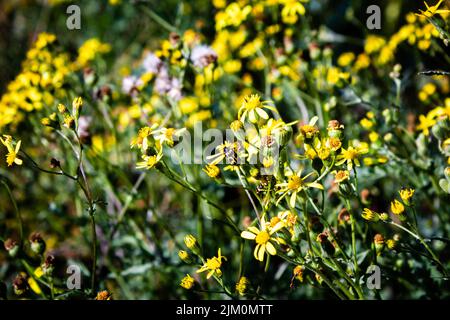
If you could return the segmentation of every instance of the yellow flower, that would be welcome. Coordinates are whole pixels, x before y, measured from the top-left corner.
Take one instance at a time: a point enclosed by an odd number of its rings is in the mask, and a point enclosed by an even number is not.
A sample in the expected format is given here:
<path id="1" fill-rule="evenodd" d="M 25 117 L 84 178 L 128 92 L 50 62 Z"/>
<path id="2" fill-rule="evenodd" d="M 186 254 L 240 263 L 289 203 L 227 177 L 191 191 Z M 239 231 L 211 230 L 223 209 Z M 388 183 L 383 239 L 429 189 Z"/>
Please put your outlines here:
<path id="1" fill-rule="evenodd" d="M 395 200 L 391 202 L 391 210 L 393 214 L 399 215 L 403 213 L 405 209 L 403 204 L 399 201 L 396 198 Z"/>
<path id="2" fill-rule="evenodd" d="M 329 147 L 332 151 L 336 151 L 341 148 L 342 144 L 339 138 L 333 137 L 329 137 L 331 138 L 328 138 L 325 144 L 328 149 Z"/>
<path id="3" fill-rule="evenodd" d="M 362 53 L 360 54 L 359 54 L 354 65 L 354 67 L 357 71 L 358 70 L 364 69 L 370 66 L 370 58 L 367 54 L 363 53 Z"/>
<path id="4" fill-rule="evenodd" d="M 285 4 L 283 8 L 281 13 L 283 22 L 287 24 L 295 24 L 298 20 L 298 16 L 300 15 L 304 15 L 305 13 L 305 8 L 301 2 L 297 0 L 284 0 Z"/>
<path id="5" fill-rule="evenodd" d="M 348 66 L 349 65 L 353 62 L 355 58 L 355 54 L 352 52 L 346 52 L 342 54 L 341 54 L 338 59 L 337 62 L 339 66 L 344 67 Z"/>
<path id="6" fill-rule="evenodd" d="M 198 248 L 198 245 L 197 240 L 193 235 L 189 234 L 184 237 L 184 242 L 187 248 L 191 250 Z"/>
<path id="7" fill-rule="evenodd" d="M 106 290 L 98 292 L 96 297 L 95 300 L 112 300 L 112 295 Z"/>
<path id="8" fill-rule="evenodd" d="M 440 9 L 439 8 L 439 7 L 443 1 L 444 0 L 439 0 L 439 2 L 435 5 L 430 7 L 425 1 L 424 3 L 427 9 L 426 11 L 420 10 L 418 10 L 422 13 L 416 15 L 421 16 L 428 18 L 430 18 L 432 17 L 436 14 L 450 13 L 450 10 Z"/>
<path id="9" fill-rule="evenodd" d="M 179 129 L 171 128 L 167 128 L 163 127 L 163 128 L 157 130 L 153 132 L 154 137 L 157 142 L 159 142 L 159 145 L 167 144 L 167 146 L 172 147 L 173 147 L 174 143 L 174 137 L 180 137 L 182 133 L 187 130 L 185 128 Z"/>
<path id="10" fill-rule="evenodd" d="M 238 113 L 238 117 L 243 123 L 247 116 L 252 123 L 256 123 L 258 120 L 258 116 L 266 120 L 270 117 L 264 109 L 265 108 L 276 112 L 275 108 L 271 106 L 267 106 L 267 101 L 260 101 L 260 96 L 256 94 L 252 94 L 244 97 L 242 105 Z"/>
<path id="11" fill-rule="evenodd" d="M 248 287 L 250 283 L 248 279 L 244 276 L 242 276 L 239 280 L 235 287 L 237 292 L 242 296 L 244 296 L 248 289 Z"/>
<path id="12" fill-rule="evenodd" d="M 254 258 L 260 261 L 263 261 L 266 252 L 271 255 L 276 255 L 276 250 L 273 244 L 278 242 L 272 235 L 284 227 L 284 223 L 280 220 L 274 227 L 270 227 L 270 224 L 266 224 L 264 217 L 261 221 L 261 230 L 253 226 L 249 227 L 247 230 L 242 232 L 241 235 L 242 238 L 250 240 L 254 240 L 257 244 L 254 250 Z"/>
<path id="13" fill-rule="evenodd" d="M 337 183 L 341 183 L 349 179 L 349 171 L 347 170 L 340 170 L 336 172 L 335 173 L 335 182 Z"/>
<path id="14" fill-rule="evenodd" d="M 293 272 L 294 278 L 298 280 L 299 282 L 303 282 L 303 276 L 305 268 L 303 266 L 299 265 L 298 265 L 294 268 Z"/>
<path id="15" fill-rule="evenodd" d="M 430 128 L 436 124 L 436 120 L 433 118 L 428 114 L 427 116 L 421 115 L 419 117 L 419 125 L 416 126 L 416 130 L 421 130 L 424 135 L 427 136 L 429 135 L 429 128 Z"/>
<path id="16" fill-rule="evenodd" d="M 222 270 L 221 272 L 220 268 L 222 264 L 222 259 L 226 261 L 226 257 L 222 256 L 221 254 L 221 250 L 219 247 L 217 257 L 213 257 L 206 260 L 201 268 L 197 270 L 197 273 L 206 272 L 204 271 L 209 271 L 207 275 L 208 280 L 211 276 L 215 275 L 219 278 L 222 274 Z"/>
<path id="17" fill-rule="evenodd" d="M 360 120 L 360 123 L 363 128 L 367 130 L 373 128 L 371 127 L 375 124 L 372 121 L 366 118 L 364 118 Z"/>
<path id="18" fill-rule="evenodd" d="M 319 130 L 315 124 L 318 120 L 318 117 L 316 116 L 309 121 L 309 123 L 300 127 L 300 134 L 302 138 L 308 140 L 313 138 L 319 131 Z"/>
<path id="19" fill-rule="evenodd" d="M 76 68 L 82 68 L 86 66 L 99 54 L 107 53 L 111 50 L 111 46 L 109 44 L 103 43 L 97 38 L 91 38 L 84 42 L 82 46 L 78 49 L 78 57 L 75 63 Z"/>
<path id="20" fill-rule="evenodd" d="M 276 192 L 282 194 L 277 201 L 277 205 L 285 196 L 291 193 L 291 197 L 290 198 L 289 203 L 291 207 L 295 207 L 296 198 L 298 193 L 305 189 L 310 188 L 315 188 L 323 190 L 323 186 L 317 182 L 306 182 L 305 180 L 314 173 L 312 172 L 308 174 L 302 178 L 300 169 L 299 171 L 293 174 L 288 176 L 288 181 L 286 182 L 276 184 L 276 187 L 280 188 L 280 190 Z"/>
<path id="21" fill-rule="evenodd" d="M 409 204 L 409 199 L 413 197 L 415 190 L 410 188 L 405 188 L 401 190 L 400 189 L 399 193 L 402 200 L 405 204 Z"/>
<path id="22" fill-rule="evenodd" d="M 337 156 L 337 161 L 336 165 L 339 166 L 345 163 L 346 162 L 347 163 L 347 167 L 349 171 L 353 169 L 353 165 L 360 166 L 360 163 L 358 158 L 362 155 L 368 152 L 368 149 L 362 146 L 352 147 L 354 146 L 350 146 L 346 149 L 342 148 L 341 154 Z"/>
<path id="23" fill-rule="evenodd" d="M 393 239 L 388 239 L 387 241 L 386 239 L 386 244 L 388 248 L 389 249 L 391 250 L 395 248 L 397 244 L 395 240 Z"/>
<path id="24" fill-rule="evenodd" d="M 194 278 L 192 278 L 188 273 L 181 281 L 180 286 L 188 290 L 189 290 L 194 286 L 195 282 Z"/>
<path id="25" fill-rule="evenodd" d="M 146 155 L 142 155 L 142 157 L 143 161 L 139 162 L 136 163 L 136 168 L 139 169 L 145 169 L 149 170 L 153 168 L 159 161 L 162 157 L 161 153 L 157 155 L 154 155 L 150 156 Z"/>
<path id="26" fill-rule="evenodd" d="M 369 35 L 366 39 L 364 50 L 367 54 L 370 54 L 379 51 L 384 46 L 386 42 L 385 39 L 379 36 L 373 35 Z"/>
<path id="27" fill-rule="evenodd" d="M 181 113 L 186 114 L 190 114 L 193 112 L 197 111 L 198 107 L 198 102 L 197 98 L 193 97 L 184 97 L 178 102 Z"/>
<path id="28" fill-rule="evenodd" d="M 184 250 L 180 250 L 178 253 L 179 258 L 183 261 L 187 263 L 191 262 L 190 261 L 190 256 L 188 252 Z"/>
<path id="29" fill-rule="evenodd" d="M 239 144 L 237 142 L 233 142 L 225 141 L 224 143 L 220 145 L 215 148 L 216 153 L 213 155 L 207 157 L 208 160 L 211 160 L 210 164 L 212 165 L 216 165 L 221 162 L 225 159 L 227 164 L 236 164 L 237 160 L 237 156 L 239 148 Z"/>
<path id="30" fill-rule="evenodd" d="M 364 208 L 363 210 L 362 217 L 366 220 L 370 221 L 374 221 L 378 220 L 379 216 L 378 213 L 367 208 Z"/>
<path id="31" fill-rule="evenodd" d="M 23 164 L 23 160 L 22 160 L 17 157 L 20 150 L 21 144 L 21 140 L 18 141 L 14 147 L 12 137 L 8 135 L 4 135 L 4 139 L 0 138 L 0 140 L 5 147 L 7 148 L 8 152 L 6 156 L 6 161 L 8 166 L 12 166 L 14 164 L 18 165 L 22 165 Z"/>
<path id="32" fill-rule="evenodd" d="M 203 169 L 203 170 L 208 176 L 212 178 L 216 178 L 220 173 L 220 169 L 215 165 L 206 165 Z"/>

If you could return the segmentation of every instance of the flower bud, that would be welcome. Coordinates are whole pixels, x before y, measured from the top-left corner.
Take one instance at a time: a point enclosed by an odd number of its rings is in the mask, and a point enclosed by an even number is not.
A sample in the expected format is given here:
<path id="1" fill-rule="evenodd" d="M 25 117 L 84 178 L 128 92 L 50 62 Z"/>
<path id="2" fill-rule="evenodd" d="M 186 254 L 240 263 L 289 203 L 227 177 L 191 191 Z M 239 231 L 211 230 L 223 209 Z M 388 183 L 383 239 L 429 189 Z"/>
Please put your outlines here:
<path id="1" fill-rule="evenodd" d="M 197 240 L 193 235 L 189 234 L 184 237 L 184 242 L 187 248 L 191 250 L 198 255 L 200 248 L 197 241 Z"/>
<path id="2" fill-rule="evenodd" d="M 54 158 L 53 157 L 50 161 L 50 166 L 52 169 L 59 168 L 60 168 L 61 165 L 59 160 L 58 160 Z"/>
<path id="3" fill-rule="evenodd" d="M 342 129 L 345 127 L 341 124 L 340 124 L 338 120 L 330 120 L 328 124 L 327 130 L 328 132 L 328 136 L 332 138 L 340 138 L 342 135 Z"/>
<path id="4" fill-rule="evenodd" d="M 31 250 L 35 253 L 40 255 L 44 253 L 46 248 L 46 244 L 45 242 L 39 233 L 35 232 L 30 237 Z"/>
<path id="5" fill-rule="evenodd" d="M 379 214 L 379 216 L 380 220 L 385 221 L 387 221 L 389 219 L 389 215 L 386 213 L 383 213 Z"/>
<path id="6" fill-rule="evenodd" d="M 399 192 L 400 196 L 402 200 L 405 205 L 409 205 L 410 203 L 410 199 L 413 197 L 415 190 L 410 188 L 402 188 Z"/>
<path id="7" fill-rule="evenodd" d="M 28 283 L 26 277 L 22 275 L 18 275 L 14 280 L 12 286 L 13 284 L 14 293 L 19 296 L 25 293 L 28 289 Z"/>
<path id="8" fill-rule="evenodd" d="M 303 282 L 304 278 L 304 273 L 305 267 L 301 266 L 302 265 L 298 265 L 294 268 L 293 273 L 294 278 L 298 280 L 299 282 Z"/>
<path id="9" fill-rule="evenodd" d="M 242 276 L 239 280 L 235 287 L 237 292 L 239 293 L 239 295 L 243 296 L 247 293 L 249 288 L 250 282 L 245 276 Z"/>
<path id="10" fill-rule="evenodd" d="M 188 274 L 181 280 L 180 286 L 187 290 L 189 290 L 193 288 L 195 284 L 195 280 Z"/>
<path id="11" fill-rule="evenodd" d="M 83 101 L 81 97 L 78 97 L 74 99 L 72 103 L 72 113 L 76 119 L 79 115 L 80 114 L 83 103 Z"/>
<path id="12" fill-rule="evenodd" d="M 333 256 L 335 252 L 335 248 L 332 243 L 328 240 L 328 237 L 326 233 L 320 233 L 317 237 L 316 241 L 317 240 L 320 243 L 322 248 L 328 255 Z"/>
<path id="13" fill-rule="evenodd" d="M 6 250 L 7 250 L 10 257 L 16 257 L 20 249 L 18 243 L 14 240 L 10 238 L 9 238 L 4 242 L 4 246 Z"/>
<path id="14" fill-rule="evenodd" d="M 41 267 L 45 275 L 50 275 L 53 273 L 55 261 L 55 257 L 52 255 L 48 255 L 45 260 Z"/>
<path id="15" fill-rule="evenodd" d="M 96 297 L 95 300 L 113 300 L 112 297 L 111 293 L 106 290 L 98 292 Z"/>
<path id="16" fill-rule="evenodd" d="M 318 233 L 322 231 L 324 227 L 322 223 L 320 222 L 320 218 L 316 216 L 312 216 L 309 222 L 309 227 L 313 232 Z"/>
<path id="17" fill-rule="evenodd" d="M 83 77 L 84 81 L 87 86 L 91 86 L 96 82 L 97 78 L 97 76 L 93 68 L 88 67 L 83 70 Z"/>
<path id="18" fill-rule="evenodd" d="M 387 248 L 391 250 L 395 249 L 396 245 L 396 241 L 393 239 L 388 239 L 386 242 L 386 244 Z"/>
<path id="19" fill-rule="evenodd" d="M 350 223 L 350 215 L 347 209 L 346 208 L 342 208 L 339 213 L 338 216 L 338 220 L 340 224 Z"/>
<path id="20" fill-rule="evenodd" d="M 379 217 L 378 213 L 367 208 L 364 208 L 363 211 L 362 216 L 365 220 L 369 221 L 373 221 L 374 222 L 378 221 Z"/>
<path id="21" fill-rule="evenodd" d="M 384 246 L 384 241 L 385 243 L 384 237 L 380 234 L 376 234 L 374 237 L 374 242 L 377 254 L 380 254 Z"/>
<path id="22" fill-rule="evenodd" d="M 65 114 L 67 112 L 67 108 L 62 104 L 58 104 L 57 109 L 58 107 L 58 111 L 62 114 Z"/>
<path id="23" fill-rule="evenodd" d="M 182 250 L 181 249 L 178 253 L 179 258 L 184 262 L 188 264 L 191 264 L 193 262 L 192 258 L 187 251 Z"/>

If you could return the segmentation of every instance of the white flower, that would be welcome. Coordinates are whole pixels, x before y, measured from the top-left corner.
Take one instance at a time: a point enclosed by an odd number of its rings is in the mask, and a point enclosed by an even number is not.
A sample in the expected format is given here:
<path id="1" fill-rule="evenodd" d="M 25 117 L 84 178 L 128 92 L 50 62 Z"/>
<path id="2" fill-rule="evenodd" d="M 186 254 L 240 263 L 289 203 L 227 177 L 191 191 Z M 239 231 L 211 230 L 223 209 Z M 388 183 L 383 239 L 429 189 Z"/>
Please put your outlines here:
<path id="1" fill-rule="evenodd" d="M 179 79 L 175 78 L 172 78 L 171 83 L 171 87 L 168 93 L 167 93 L 169 97 L 175 101 L 177 101 L 181 100 L 182 96 L 182 92 L 181 91 L 182 87 L 180 82 Z"/>
<path id="2" fill-rule="evenodd" d="M 216 61 L 218 57 L 216 52 L 210 47 L 205 45 L 199 45 L 195 47 L 194 47 L 191 53 L 191 60 L 196 68 L 204 68 Z"/>
<path id="3" fill-rule="evenodd" d="M 182 97 L 182 85 L 179 79 L 169 76 L 168 71 L 165 67 L 161 68 L 157 77 L 155 81 L 154 88 L 157 93 L 162 94 L 167 94 L 169 98 L 175 101 L 179 101 Z"/>
<path id="4" fill-rule="evenodd" d="M 122 81 L 122 89 L 124 93 L 128 94 L 132 94 L 135 92 L 133 91 L 138 91 L 138 88 L 143 85 L 143 81 L 139 78 L 135 76 L 126 76 Z"/>
<path id="5" fill-rule="evenodd" d="M 144 59 L 142 65 L 146 72 L 151 72 L 149 73 L 155 74 L 159 71 L 163 64 L 163 63 L 159 57 L 158 57 L 154 54 L 150 52 L 147 55 Z"/>

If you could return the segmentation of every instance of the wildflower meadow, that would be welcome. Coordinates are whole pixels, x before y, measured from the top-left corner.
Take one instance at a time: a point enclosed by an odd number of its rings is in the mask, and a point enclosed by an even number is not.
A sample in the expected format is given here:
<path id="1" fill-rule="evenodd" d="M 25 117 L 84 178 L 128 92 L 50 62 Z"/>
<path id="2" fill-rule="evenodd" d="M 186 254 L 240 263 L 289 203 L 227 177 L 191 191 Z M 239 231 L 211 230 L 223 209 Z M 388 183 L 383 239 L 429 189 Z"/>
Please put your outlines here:
<path id="1" fill-rule="evenodd" d="M 0 299 L 50 300 L 220 299 L 247 300 L 286 299 L 378 300 L 450 298 L 450 0 L 411 1 L 403 0 L 358 1 L 352 0 L 79 0 L 1 0 L 0 6 Z"/>

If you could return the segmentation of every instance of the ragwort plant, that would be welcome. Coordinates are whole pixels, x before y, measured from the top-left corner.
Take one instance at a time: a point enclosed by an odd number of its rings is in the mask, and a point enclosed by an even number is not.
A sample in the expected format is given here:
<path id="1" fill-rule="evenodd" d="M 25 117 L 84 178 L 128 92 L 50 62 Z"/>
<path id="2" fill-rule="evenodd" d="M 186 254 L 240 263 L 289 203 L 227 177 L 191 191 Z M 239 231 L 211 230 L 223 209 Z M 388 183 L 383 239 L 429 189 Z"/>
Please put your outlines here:
<path id="1" fill-rule="evenodd" d="M 168 31 L 168 39 L 152 42 L 137 61 L 128 56 L 136 54 L 114 52 L 114 46 L 91 37 L 74 52 L 66 51 L 53 34 L 41 33 L 27 54 L 20 74 L 9 84 L 0 101 L 1 144 L 6 155 L 6 169 L 0 171 L 7 213 L 1 239 L 9 258 L 1 277 L 10 283 L 7 290 L 1 289 L 1 297 L 34 299 L 193 298 L 263 299 L 270 298 L 318 298 L 365 299 L 447 297 L 450 172 L 449 91 L 448 66 L 448 10 L 442 2 L 405 15 L 405 24 L 389 37 L 369 33 L 361 40 L 331 32 L 315 9 L 316 1 L 212 1 L 215 15 L 211 26 L 199 20 L 193 28 L 169 23 L 145 2 L 127 4 L 109 0 L 109 6 L 137 10 Z M 68 287 L 66 267 L 76 265 L 81 272 L 80 288 Z M 414 64 L 401 62 L 402 51 L 414 52 Z M 373 267 L 379 267 L 381 287 L 373 284 Z M 107 67 L 107 54 L 119 55 L 112 68 Z M 36 203 L 30 213 L 27 202 Z"/>

